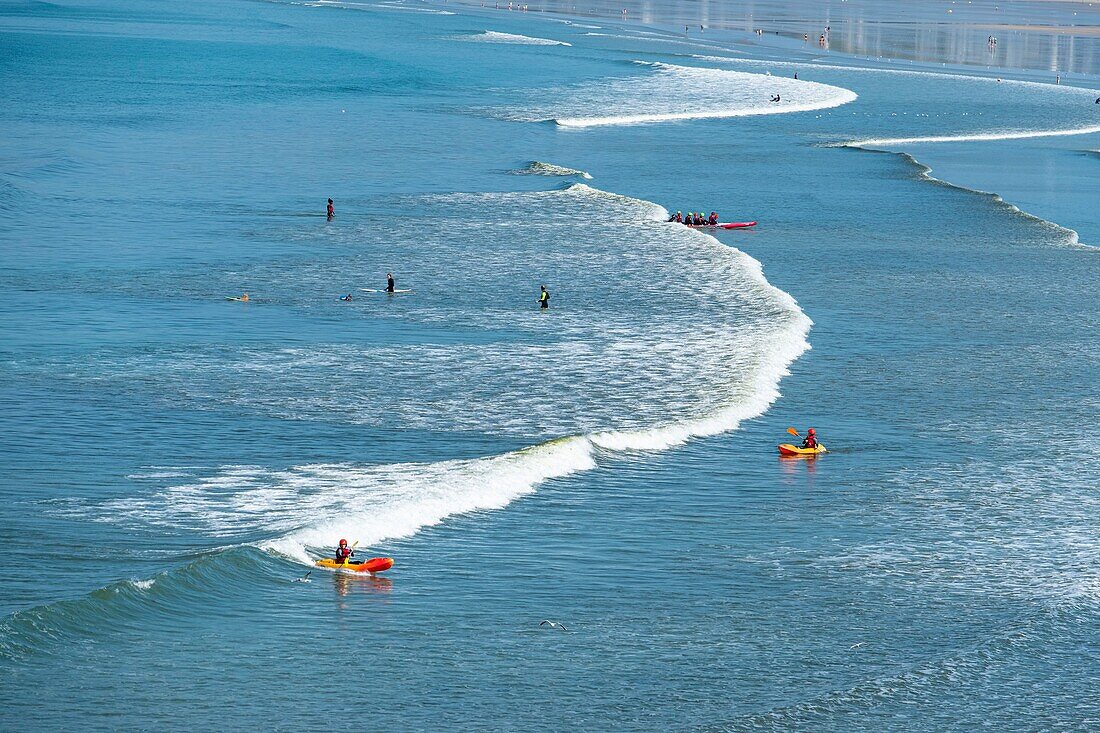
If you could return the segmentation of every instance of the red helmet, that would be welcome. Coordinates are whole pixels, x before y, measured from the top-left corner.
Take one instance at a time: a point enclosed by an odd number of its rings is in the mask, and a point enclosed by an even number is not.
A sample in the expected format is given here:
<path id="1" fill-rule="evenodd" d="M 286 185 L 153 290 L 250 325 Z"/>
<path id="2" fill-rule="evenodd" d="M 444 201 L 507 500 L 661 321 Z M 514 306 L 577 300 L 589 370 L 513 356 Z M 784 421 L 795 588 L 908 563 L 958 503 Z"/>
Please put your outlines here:
<path id="1" fill-rule="evenodd" d="M 347 544 L 347 540 L 345 539 L 340 539 L 339 541 L 339 545 L 342 546 L 346 546 Z"/>
<path id="2" fill-rule="evenodd" d="M 808 434 L 813 435 L 815 434 L 815 432 L 814 428 L 809 428 L 808 430 Z"/>

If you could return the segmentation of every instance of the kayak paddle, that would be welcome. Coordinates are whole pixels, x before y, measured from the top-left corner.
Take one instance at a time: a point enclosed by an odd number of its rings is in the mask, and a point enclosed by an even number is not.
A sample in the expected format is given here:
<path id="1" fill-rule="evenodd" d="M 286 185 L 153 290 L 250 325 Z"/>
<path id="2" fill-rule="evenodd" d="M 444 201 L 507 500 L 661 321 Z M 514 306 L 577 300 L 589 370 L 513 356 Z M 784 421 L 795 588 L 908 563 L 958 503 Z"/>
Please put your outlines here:
<path id="1" fill-rule="evenodd" d="M 787 430 L 788 433 L 796 437 L 801 437 L 801 436 L 797 430 L 793 427 L 788 427 Z"/>

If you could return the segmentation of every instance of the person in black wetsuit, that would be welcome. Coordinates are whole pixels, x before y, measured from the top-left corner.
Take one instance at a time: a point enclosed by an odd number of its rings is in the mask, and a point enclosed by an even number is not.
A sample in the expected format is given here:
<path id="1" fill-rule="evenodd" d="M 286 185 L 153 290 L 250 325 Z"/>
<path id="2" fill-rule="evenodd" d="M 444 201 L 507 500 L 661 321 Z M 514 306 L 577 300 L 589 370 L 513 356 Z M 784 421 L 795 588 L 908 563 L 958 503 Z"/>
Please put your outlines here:
<path id="1" fill-rule="evenodd" d="M 540 305 L 540 309 L 548 309 L 549 307 L 550 294 L 545 285 L 542 285 L 540 295 L 538 301 Z"/>
<path id="2" fill-rule="evenodd" d="M 335 213 L 333 200 L 330 197 L 327 201 L 327 218 L 330 220 L 334 218 Z"/>
<path id="3" fill-rule="evenodd" d="M 387 273 L 387 284 L 385 292 L 390 293 L 395 293 L 395 281 L 392 273 Z"/>

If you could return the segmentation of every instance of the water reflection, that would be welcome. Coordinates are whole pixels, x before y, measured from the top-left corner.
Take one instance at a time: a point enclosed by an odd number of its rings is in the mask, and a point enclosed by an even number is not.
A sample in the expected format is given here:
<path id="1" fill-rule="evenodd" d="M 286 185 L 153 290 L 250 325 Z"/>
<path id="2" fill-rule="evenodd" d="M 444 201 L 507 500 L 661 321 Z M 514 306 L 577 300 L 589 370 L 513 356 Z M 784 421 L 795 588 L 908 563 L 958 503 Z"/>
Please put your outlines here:
<path id="1" fill-rule="evenodd" d="M 393 581 L 388 578 L 373 575 L 366 573 L 333 573 L 333 580 L 334 588 L 339 599 L 343 599 L 353 594 L 360 595 L 388 594 L 392 591 Z M 340 600 L 337 607 L 342 610 L 348 606 Z"/>
<path id="2" fill-rule="evenodd" d="M 952 3 L 922 1 L 848 0 L 807 3 L 802 0 L 773 0 L 734 3 L 722 0 L 596 0 L 581 6 L 570 0 L 546 0 L 530 9 L 617 19 L 676 28 L 679 33 L 713 40 L 713 30 L 761 31 L 760 42 L 804 46 L 810 51 L 830 50 L 857 55 L 942 63 L 1031 69 L 1057 73 L 1100 74 L 1100 3 L 1036 2 L 1003 3 L 986 0 Z"/>

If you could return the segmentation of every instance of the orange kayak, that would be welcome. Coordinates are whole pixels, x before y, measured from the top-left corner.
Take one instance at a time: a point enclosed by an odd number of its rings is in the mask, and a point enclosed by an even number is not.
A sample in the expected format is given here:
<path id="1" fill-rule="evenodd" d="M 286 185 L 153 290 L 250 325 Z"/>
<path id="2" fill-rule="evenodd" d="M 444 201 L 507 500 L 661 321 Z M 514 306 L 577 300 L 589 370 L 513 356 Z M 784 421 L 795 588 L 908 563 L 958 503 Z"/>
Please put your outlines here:
<path id="1" fill-rule="evenodd" d="M 816 448 L 810 449 L 803 448 L 790 444 L 780 444 L 778 448 L 780 455 L 788 457 L 816 456 L 827 452 L 823 445 L 818 444 Z"/>
<path id="2" fill-rule="evenodd" d="M 338 562 L 334 559 L 330 558 L 326 558 L 316 561 L 316 565 L 325 568 L 340 571 L 362 573 L 375 573 L 384 571 L 393 567 L 395 561 L 391 558 L 385 557 L 376 557 L 360 563 L 350 562 Z"/>

